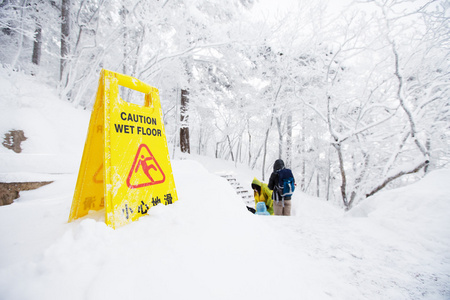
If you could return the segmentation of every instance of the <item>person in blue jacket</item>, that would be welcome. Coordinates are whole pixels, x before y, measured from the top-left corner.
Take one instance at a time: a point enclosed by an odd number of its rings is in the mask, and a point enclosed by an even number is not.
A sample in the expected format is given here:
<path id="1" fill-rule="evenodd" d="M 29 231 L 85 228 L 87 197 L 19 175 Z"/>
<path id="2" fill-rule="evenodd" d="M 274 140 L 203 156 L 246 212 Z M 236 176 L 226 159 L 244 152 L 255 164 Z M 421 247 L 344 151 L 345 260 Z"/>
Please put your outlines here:
<path id="1" fill-rule="evenodd" d="M 279 172 L 284 169 L 285 169 L 285 165 L 283 159 L 277 159 L 274 163 L 273 167 L 273 171 L 269 179 L 268 188 L 273 191 L 272 195 L 273 201 L 273 205 L 274 215 L 290 216 L 291 212 L 291 196 L 283 197 L 279 188 L 277 188 L 277 184 L 279 180 Z M 295 178 L 294 181 L 295 183 Z"/>

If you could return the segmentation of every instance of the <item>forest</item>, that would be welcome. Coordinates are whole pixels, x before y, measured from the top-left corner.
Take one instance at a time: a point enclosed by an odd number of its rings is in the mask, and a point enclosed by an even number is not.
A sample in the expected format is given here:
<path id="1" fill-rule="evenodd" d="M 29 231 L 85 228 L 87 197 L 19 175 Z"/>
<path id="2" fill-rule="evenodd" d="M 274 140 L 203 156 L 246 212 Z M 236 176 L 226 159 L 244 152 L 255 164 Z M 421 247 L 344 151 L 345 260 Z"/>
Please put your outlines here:
<path id="1" fill-rule="evenodd" d="M 282 158 L 295 175 L 298 188 L 311 195 L 325 198 L 348 210 L 357 203 L 383 190 L 412 183 L 434 169 L 448 168 L 450 160 L 450 53 L 449 0 L 373 0 L 343 1 L 338 11 L 329 9 L 331 1 L 292 1 L 289 9 L 279 12 L 263 10 L 265 1 L 251 0 L 2 0 L 0 4 L 0 63 L 4 69 L 33 76 L 57 90 L 62 101 L 70 102 L 76 108 L 89 110 L 93 107 L 100 72 L 103 68 L 135 77 L 159 90 L 167 139 L 175 158 L 188 153 L 233 161 L 259 171 L 262 181 L 267 181 L 275 159 Z M 144 97 L 124 88 L 120 92 L 123 100 L 143 104 Z"/>

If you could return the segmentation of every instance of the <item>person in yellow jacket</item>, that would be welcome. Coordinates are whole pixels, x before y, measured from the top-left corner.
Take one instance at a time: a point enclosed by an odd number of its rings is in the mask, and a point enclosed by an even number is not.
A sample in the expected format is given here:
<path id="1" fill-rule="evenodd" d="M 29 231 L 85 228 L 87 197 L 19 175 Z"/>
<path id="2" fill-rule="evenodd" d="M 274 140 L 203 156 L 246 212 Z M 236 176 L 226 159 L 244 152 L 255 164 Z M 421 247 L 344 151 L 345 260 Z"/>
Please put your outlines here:
<path id="1" fill-rule="evenodd" d="M 254 192 L 255 205 L 255 209 L 258 202 L 263 202 L 266 204 L 267 210 L 270 214 L 270 215 L 274 215 L 273 204 L 272 193 L 273 191 L 269 189 L 267 184 L 261 182 L 256 178 L 254 178 L 251 185 Z"/>

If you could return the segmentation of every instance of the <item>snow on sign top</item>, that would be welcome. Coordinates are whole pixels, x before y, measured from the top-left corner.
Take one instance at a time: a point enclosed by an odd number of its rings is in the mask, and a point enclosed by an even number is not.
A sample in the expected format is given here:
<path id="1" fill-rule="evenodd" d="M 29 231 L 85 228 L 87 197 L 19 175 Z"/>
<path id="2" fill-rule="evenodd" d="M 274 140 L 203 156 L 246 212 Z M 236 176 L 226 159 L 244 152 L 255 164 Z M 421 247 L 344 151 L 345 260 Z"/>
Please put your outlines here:
<path id="1" fill-rule="evenodd" d="M 73 200 L 69 220 L 71 221 L 88 214 L 89 210 L 97 210 L 105 208 L 105 220 L 107 225 L 116 228 L 138 219 L 141 216 L 147 213 L 149 208 L 160 203 L 167 205 L 177 201 L 177 195 L 168 153 L 167 142 L 163 125 L 158 90 L 134 78 L 102 69 L 95 105 L 91 115 L 88 133 Z M 119 96 L 119 85 L 141 92 L 145 94 L 145 106 L 124 102 Z"/>

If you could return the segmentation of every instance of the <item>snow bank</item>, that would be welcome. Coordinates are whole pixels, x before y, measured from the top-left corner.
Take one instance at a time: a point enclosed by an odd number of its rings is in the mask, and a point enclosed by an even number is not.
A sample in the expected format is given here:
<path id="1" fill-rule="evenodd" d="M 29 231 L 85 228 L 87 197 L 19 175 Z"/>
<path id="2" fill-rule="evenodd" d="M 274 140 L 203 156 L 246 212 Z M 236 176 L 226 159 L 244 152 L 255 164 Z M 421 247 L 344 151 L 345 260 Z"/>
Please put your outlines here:
<path id="1" fill-rule="evenodd" d="M 0 294 L 7 299 L 124 299 L 178 299 L 182 298 L 211 299 L 295 299 L 300 295 L 314 296 L 318 299 L 332 299 L 324 292 L 329 288 L 319 281 L 326 279 L 327 286 L 332 279 L 325 267 L 316 264 L 281 241 L 276 231 L 267 225 L 262 217 L 250 214 L 226 180 L 207 172 L 198 162 L 185 160 L 172 162 L 179 199 L 175 204 L 168 206 L 160 205 L 149 210 L 149 214 L 127 226 L 114 230 L 105 225 L 103 211 L 93 213 L 68 225 L 65 221 L 68 215 L 75 178 L 66 178 L 36 191 L 26 193 L 15 203 L 0 211 L 0 220 L 7 220 L 12 231 L 1 230 L 0 237 L 5 254 L 1 259 L 0 280 Z M 288 288 L 280 290 L 274 287 L 286 284 Z"/>
<path id="2" fill-rule="evenodd" d="M 2 137 L 11 130 L 23 130 L 27 139 L 21 143 L 22 153 L 18 154 L 0 145 L 0 163 L 2 167 L 0 171 L 0 181 L 11 181 L 11 173 L 20 172 L 14 177 L 23 176 L 23 181 L 32 181 L 41 176 L 32 176 L 36 173 L 70 173 L 77 172 L 83 149 L 91 112 L 74 109 L 70 103 L 61 101 L 54 90 L 32 78 L 21 73 L 0 68 L 0 111 L 3 111 L 0 120 L 0 136 Z"/>
<path id="3" fill-rule="evenodd" d="M 450 184 L 450 169 L 432 171 L 421 180 L 409 186 L 382 192 L 362 202 L 348 213 L 350 224 L 359 231 L 364 232 L 371 237 L 372 252 L 385 256 L 388 263 L 395 267 L 394 276 L 396 283 L 403 281 L 405 286 L 409 286 L 406 299 L 450 299 Z"/>
<path id="4" fill-rule="evenodd" d="M 349 215 L 357 217 L 367 217 L 373 221 L 402 234 L 410 234 L 409 238 L 420 239 L 420 240 L 439 239 L 439 237 L 446 236 L 450 237 L 450 220 L 449 216 L 450 208 L 450 169 L 443 169 L 434 171 L 428 174 L 421 180 L 406 187 L 396 189 L 382 192 L 362 202 L 356 207 L 349 212 Z"/>

